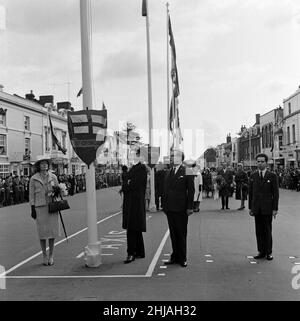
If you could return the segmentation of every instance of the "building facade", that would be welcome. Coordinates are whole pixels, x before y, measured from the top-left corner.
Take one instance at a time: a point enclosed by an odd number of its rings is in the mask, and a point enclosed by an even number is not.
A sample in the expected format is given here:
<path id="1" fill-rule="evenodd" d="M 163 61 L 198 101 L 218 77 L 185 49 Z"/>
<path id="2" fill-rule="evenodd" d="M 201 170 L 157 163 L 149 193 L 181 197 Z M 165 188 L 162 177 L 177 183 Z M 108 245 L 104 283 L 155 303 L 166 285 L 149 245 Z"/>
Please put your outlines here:
<path id="1" fill-rule="evenodd" d="M 283 111 L 282 107 L 278 107 L 260 116 L 261 143 L 261 149 L 262 153 L 265 153 L 268 157 L 268 164 L 271 169 L 275 168 L 279 168 L 284 166 L 284 159 L 282 155 L 282 141 L 283 135 L 282 131 Z"/>
<path id="2" fill-rule="evenodd" d="M 0 176 L 5 177 L 10 174 L 17 175 L 32 175 L 32 167 L 38 155 L 48 155 L 52 160 L 52 168 L 58 174 L 69 173 L 73 173 L 77 174 L 82 173 L 85 166 L 78 158 L 73 150 L 69 139 L 67 123 L 67 115 L 65 110 L 59 110 L 52 104 L 48 104 L 46 108 L 41 102 L 44 102 L 41 95 L 41 100 L 35 100 L 33 93 L 26 95 L 26 98 L 9 94 L 3 91 L 3 85 L 0 89 Z M 55 135 L 67 151 L 65 155 L 53 144 L 50 128 L 48 114 L 50 114 Z"/>
<path id="3" fill-rule="evenodd" d="M 300 85 L 298 89 L 294 94 L 283 100 L 284 107 L 283 110 L 283 141 L 282 152 L 286 168 L 300 168 Z"/>
<path id="4" fill-rule="evenodd" d="M 261 152 L 261 143 L 260 138 L 261 140 L 260 125 L 260 114 L 256 114 L 256 121 L 254 125 L 246 129 L 246 125 L 241 127 L 240 136 L 238 139 L 238 149 L 239 151 L 238 156 L 239 162 L 243 164 L 245 168 L 249 168 L 254 169 L 256 168 L 256 163 L 255 156 Z"/>

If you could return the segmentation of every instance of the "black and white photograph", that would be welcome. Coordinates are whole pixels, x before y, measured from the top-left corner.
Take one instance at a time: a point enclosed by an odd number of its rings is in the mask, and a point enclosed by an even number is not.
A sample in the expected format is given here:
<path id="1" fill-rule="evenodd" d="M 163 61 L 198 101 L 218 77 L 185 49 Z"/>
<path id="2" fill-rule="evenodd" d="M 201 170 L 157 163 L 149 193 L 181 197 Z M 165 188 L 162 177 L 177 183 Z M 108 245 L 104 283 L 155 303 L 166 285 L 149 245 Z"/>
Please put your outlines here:
<path id="1" fill-rule="evenodd" d="M 100 319 L 177 318 L 201 316 L 201 302 L 225 302 L 300 301 L 300 1 L 293 0 L 0 0 L 0 305 L 14 301 L 65 301 L 92 303 Z"/>

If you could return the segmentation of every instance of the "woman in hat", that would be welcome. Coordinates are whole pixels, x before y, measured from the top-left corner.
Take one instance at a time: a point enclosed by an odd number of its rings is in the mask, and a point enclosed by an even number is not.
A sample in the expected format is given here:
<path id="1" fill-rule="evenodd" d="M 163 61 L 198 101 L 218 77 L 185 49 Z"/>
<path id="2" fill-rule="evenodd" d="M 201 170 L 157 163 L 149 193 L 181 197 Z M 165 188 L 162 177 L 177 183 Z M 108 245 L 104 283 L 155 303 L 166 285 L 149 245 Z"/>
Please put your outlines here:
<path id="1" fill-rule="evenodd" d="M 54 186 L 58 186 L 58 182 L 57 178 L 53 173 L 49 171 L 50 159 L 46 157 L 39 157 L 35 164 L 36 172 L 30 179 L 29 188 L 29 199 L 31 207 L 31 217 L 36 220 L 38 235 L 39 237 L 43 255 L 43 264 L 52 266 L 54 263 L 53 257 L 54 243 L 55 239 L 60 235 L 58 213 L 49 213 L 48 208 L 48 204 L 52 199 L 52 195 Z M 49 257 L 47 257 L 46 244 L 47 238 L 49 241 Z"/>

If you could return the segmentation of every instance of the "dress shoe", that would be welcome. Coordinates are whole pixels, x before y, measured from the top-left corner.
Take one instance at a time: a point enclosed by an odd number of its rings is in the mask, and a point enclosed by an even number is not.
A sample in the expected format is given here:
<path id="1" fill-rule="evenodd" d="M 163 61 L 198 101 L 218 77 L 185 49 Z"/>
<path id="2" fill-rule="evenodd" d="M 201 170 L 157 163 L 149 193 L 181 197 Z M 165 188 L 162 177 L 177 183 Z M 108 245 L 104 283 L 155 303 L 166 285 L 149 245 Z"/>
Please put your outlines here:
<path id="1" fill-rule="evenodd" d="M 245 206 L 238 208 L 238 210 L 242 210 L 245 209 Z"/>
<path id="2" fill-rule="evenodd" d="M 185 261 L 181 262 L 180 261 L 180 265 L 183 267 L 187 267 L 187 262 Z"/>
<path id="3" fill-rule="evenodd" d="M 266 259 L 270 261 L 273 260 L 273 256 L 271 254 L 267 254 L 269 255 L 266 255 Z"/>
<path id="4" fill-rule="evenodd" d="M 221 208 L 221 210 L 225 210 L 225 208 Z"/>
<path id="5" fill-rule="evenodd" d="M 135 255 L 135 258 L 145 258 L 145 254 L 137 254 L 139 255 Z"/>
<path id="6" fill-rule="evenodd" d="M 43 258 L 43 264 L 44 266 L 48 266 L 48 260 L 47 255 L 44 255 Z"/>
<path id="7" fill-rule="evenodd" d="M 226 207 L 226 210 L 230 210 L 230 208 L 228 207 Z"/>
<path id="8" fill-rule="evenodd" d="M 169 265 L 176 264 L 176 261 L 172 260 L 171 260 L 164 262 L 165 265 Z"/>
<path id="9" fill-rule="evenodd" d="M 124 262 L 125 264 L 133 262 L 135 259 L 136 258 L 132 255 L 129 255 Z"/>
<path id="10" fill-rule="evenodd" d="M 259 255 L 254 256 L 254 259 L 261 259 L 265 257 L 265 254 L 259 253 L 257 254 Z"/>

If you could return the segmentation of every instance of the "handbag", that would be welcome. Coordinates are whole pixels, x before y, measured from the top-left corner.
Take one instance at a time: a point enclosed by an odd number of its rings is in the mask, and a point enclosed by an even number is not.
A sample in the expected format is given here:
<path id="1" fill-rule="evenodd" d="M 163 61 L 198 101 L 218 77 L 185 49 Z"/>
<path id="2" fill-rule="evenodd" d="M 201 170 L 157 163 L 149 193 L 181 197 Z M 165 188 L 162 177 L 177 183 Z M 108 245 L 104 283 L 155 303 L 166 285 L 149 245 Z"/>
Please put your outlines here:
<path id="1" fill-rule="evenodd" d="M 70 207 L 67 200 L 64 200 L 61 195 L 61 200 L 59 200 L 53 201 L 48 204 L 48 212 L 51 213 L 56 213 L 65 210 L 70 209 Z"/>

